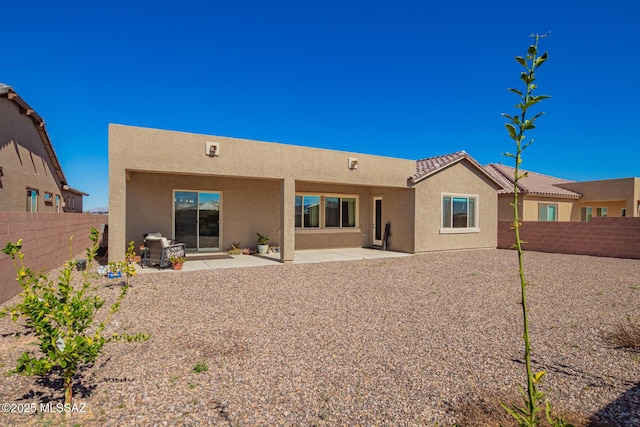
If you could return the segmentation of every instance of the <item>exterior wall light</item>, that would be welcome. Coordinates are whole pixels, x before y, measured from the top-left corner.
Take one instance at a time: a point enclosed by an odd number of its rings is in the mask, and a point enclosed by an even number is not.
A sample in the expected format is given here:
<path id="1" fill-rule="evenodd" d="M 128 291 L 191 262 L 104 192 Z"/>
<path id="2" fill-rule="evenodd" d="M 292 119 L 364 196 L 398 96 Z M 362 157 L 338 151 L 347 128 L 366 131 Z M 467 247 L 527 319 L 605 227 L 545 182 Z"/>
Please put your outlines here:
<path id="1" fill-rule="evenodd" d="M 220 155 L 220 143 L 216 142 L 206 142 L 205 146 L 206 150 L 206 155 L 210 157 L 215 157 Z"/>
<path id="2" fill-rule="evenodd" d="M 357 169 L 358 165 L 358 159 L 356 158 L 350 157 L 348 160 L 348 168 L 352 170 L 353 170 Z"/>

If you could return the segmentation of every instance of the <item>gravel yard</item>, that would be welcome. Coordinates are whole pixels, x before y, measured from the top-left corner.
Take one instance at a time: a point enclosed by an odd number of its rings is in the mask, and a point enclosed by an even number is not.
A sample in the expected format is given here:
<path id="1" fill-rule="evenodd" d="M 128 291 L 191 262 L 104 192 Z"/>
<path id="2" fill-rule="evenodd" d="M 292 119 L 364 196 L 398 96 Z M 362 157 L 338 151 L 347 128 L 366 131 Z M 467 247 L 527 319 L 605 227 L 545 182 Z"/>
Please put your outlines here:
<path id="1" fill-rule="evenodd" d="M 517 395 L 517 384 L 525 385 L 516 252 L 501 249 L 424 254 L 402 258 L 139 275 L 132 278 L 132 287 L 112 325 L 114 330 L 152 333 L 150 341 L 107 345 L 96 366 L 84 370 L 74 395 L 85 412 L 73 414 L 73 422 L 86 426 L 172 426 L 176 425 L 267 426 L 329 426 L 344 425 L 443 426 L 460 420 L 460 405 L 488 396 Z M 524 266 L 532 286 L 528 287 L 535 370 L 549 370 L 542 387 L 557 407 L 610 421 L 611 426 L 640 426 L 640 353 L 614 347 L 607 339 L 617 326 L 630 320 L 640 323 L 640 260 L 632 260 L 527 252 Z M 47 381 L 15 375 L 0 377 L 2 403 L 36 404 L 63 401 L 62 390 L 54 375 Z M 0 318 L 0 371 L 8 371 L 33 340 L 19 324 Z M 61 414 L 2 414 L 0 425 L 59 425 Z M 112 301 L 119 291 L 117 279 L 96 278 L 100 293 Z M 209 371 L 191 372 L 198 363 L 208 365 Z"/>

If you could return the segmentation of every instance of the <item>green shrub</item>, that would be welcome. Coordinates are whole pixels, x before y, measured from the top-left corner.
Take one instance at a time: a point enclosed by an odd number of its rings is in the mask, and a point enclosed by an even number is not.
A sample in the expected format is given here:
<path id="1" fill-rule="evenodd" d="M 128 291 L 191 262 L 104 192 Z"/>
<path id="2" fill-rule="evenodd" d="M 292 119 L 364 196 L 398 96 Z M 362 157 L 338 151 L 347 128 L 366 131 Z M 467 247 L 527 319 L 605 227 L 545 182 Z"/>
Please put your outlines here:
<path id="1" fill-rule="evenodd" d="M 143 341 L 149 339 L 149 335 L 141 333 L 135 335 L 123 334 L 115 334 L 107 338 L 103 336 L 105 328 L 114 313 L 118 311 L 129 288 L 129 278 L 135 271 L 130 261 L 119 263 L 119 267 L 126 278 L 116 302 L 111 306 L 105 318 L 96 325 L 96 314 L 106 301 L 97 295 L 91 294 L 90 269 L 98 249 L 98 231 L 92 228 L 90 238 L 93 244 L 91 248 L 86 248 L 88 264 L 82 275 L 82 284 L 76 289 L 72 283 L 72 275 L 76 262 L 71 260 L 66 262 L 56 281 L 51 279 L 47 274 L 34 272 L 23 264 L 24 255 L 21 251 L 22 239 L 15 243 L 9 243 L 1 250 L 12 258 L 17 274 L 17 280 L 24 291 L 20 292 L 21 301 L 0 311 L 1 316 L 10 315 L 13 321 L 24 318 L 26 327 L 34 332 L 39 344 L 39 354 L 24 352 L 18 360 L 15 369 L 10 372 L 25 375 L 46 375 L 56 368 L 61 368 L 64 384 L 65 404 L 73 404 L 73 377 L 81 366 L 93 364 L 101 353 L 103 347 L 107 342 L 120 340 L 133 341 Z M 133 243 L 131 241 L 127 255 L 127 260 L 134 259 Z"/>
<path id="2" fill-rule="evenodd" d="M 208 365 L 204 362 L 198 362 L 191 371 L 193 373 L 200 373 L 208 371 L 209 369 Z"/>

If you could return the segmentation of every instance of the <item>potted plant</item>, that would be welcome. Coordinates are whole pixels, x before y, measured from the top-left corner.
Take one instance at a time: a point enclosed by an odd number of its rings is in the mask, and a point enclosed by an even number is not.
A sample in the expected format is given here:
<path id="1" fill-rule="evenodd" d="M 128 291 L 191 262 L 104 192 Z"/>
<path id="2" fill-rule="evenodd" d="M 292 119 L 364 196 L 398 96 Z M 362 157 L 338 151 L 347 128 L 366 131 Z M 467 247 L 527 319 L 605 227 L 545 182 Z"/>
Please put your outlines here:
<path id="1" fill-rule="evenodd" d="M 265 254 L 268 252 L 270 235 L 269 237 L 268 235 L 263 235 L 259 233 L 255 233 L 258 237 L 257 242 L 257 246 L 258 254 Z"/>
<path id="2" fill-rule="evenodd" d="M 228 254 L 233 255 L 239 255 L 243 253 L 243 249 L 240 248 L 240 242 L 235 242 L 231 244 L 231 249 L 228 250 Z"/>
<path id="3" fill-rule="evenodd" d="M 122 276 L 122 263 L 120 262 L 110 262 L 108 265 L 108 278 L 121 278 Z"/>
<path id="4" fill-rule="evenodd" d="M 173 269 L 176 270 L 181 270 L 183 266 L 183 264 L 186 260 L 186 257 L 182 256 L 171 256 L 169 260 L 170 260 Z"/>

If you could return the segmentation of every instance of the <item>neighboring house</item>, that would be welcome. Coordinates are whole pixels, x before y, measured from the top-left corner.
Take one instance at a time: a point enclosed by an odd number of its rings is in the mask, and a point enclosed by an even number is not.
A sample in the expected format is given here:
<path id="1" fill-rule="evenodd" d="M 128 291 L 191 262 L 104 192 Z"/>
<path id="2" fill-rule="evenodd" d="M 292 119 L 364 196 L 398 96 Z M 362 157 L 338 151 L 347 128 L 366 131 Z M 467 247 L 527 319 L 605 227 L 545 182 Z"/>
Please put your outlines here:
<path id="1" fill-rule="evenodd" d="M 189 252 L 227 251 L 234 241 L 245 247 L 255 247 L 257 232 L 271 236 L 271 245 L 279 244 L 281 262 L 293 261 L 295 249 L 386 246 L 390 250 L 413 252 L 477 248 L 495 248 L 497 244 L 497 190 L 501 185 L 465 152 L 416 161 L 281 144 L 116 125 L 109 125 L 109 238 L 110 258 L 122 259 L 128 241 L 134 241 L 137 248 L 146 233 L 158 232 L 185 244 Z M 391 232 L 385 242 L 385 230 L 388 223 Z"/>
<path id="2" fill-rule="evenodd" d="M 44 120 L 9 86 L 0 83 L 0 211 L 55 212 L 82 212 L 83 196 L 88 196 L 88 194 L 69 187 L 46 130 Z"/>
<path id="3" fill-rule="evenodd" d="M 526 176 L 520 179 L 518 184 L 519 204 L 519 218 L 524 221 L 571 221 L 573 205 L 581 196 L 580 194 L 556 185 L 569 183 L 570 181 L 528 171 L 521 170 L 521 175 L 526 172 Z M 503 185 L 498 191 L 498 220 L 513 220 L 513 209 L 512 205 L 514 192 L 514 168 L 500 164 L 490 164 L 485 166 L 485 170 Z"/>
<path id="4" fill-rule="evenodd" d="M 527 171 L 519 171 L 527 174 L 518 182 L 519 206 L 519 217 L 524 221 L 589 221 L 594 217 L 603 217 L 640 216 L 640 179 L 634 178 L 576 182 Z M 498 220 L 513 220 L 513 209 L 512 205 L 514 189 L 514 168 L 499 164 L 488 164 L 484 169 L 503 186 L 498 192 Z"/>
<path id="5" fill-rule="evenodd" d="M 572 221 L 590 221 L 592 217 L 640 217 L 640 178 L 631 177 L 616 179 L 573 182 L 558 184 L 559 187 L 581 194 L 582 196 L 576 203 L 571 218 Z"/>

